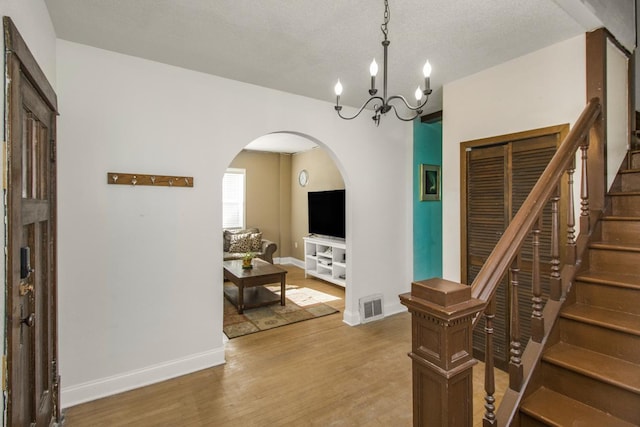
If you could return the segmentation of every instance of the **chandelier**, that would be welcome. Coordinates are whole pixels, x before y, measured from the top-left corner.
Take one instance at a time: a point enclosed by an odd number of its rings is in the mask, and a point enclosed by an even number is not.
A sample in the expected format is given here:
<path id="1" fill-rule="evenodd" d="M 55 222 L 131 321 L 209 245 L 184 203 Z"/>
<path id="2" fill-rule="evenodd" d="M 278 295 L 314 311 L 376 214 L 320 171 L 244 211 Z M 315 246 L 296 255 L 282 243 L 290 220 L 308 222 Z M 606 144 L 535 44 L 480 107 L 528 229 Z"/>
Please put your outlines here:
<path id="1" fill-rule="evenodd" d="M 378 71 L 378 65 L 374 58 L 370 66 L 371 86 L 369 90 L 370 98 L 366 100 L 354 116 L 348 117 L 341 114 L 340 96 L 344 90 L 339 79 L 334 88 L 336 96 L 336 104 L 334 108 L 342 119 L 349 120 L 359 116 L 362 111 L 372 102 L 377 101 L 374 105 L 374 115 L 371 117 L 378 126 L 382 115 L 387 114 L 392 108 L 398 119 L 405 121 L 412 121 L 422 113 L 422 109 L 426 104 L 431 93 L 430 84 L 431 65 L 427 60 L 423 66 L 424 82 L 424 90 L 418 86 L 415 92 L 416 106 L 412 107 L 406 99 L 402 95 L 387 96 L 387 79 L 388 47 L 390 43 L 388 39 L 388 25 L 390 18 L 390 14 L 388 0 L 385 0 L 384 20 L 381 28 L 384 38 L 382 42 L 383 50 L 383 96 L 376 96 L 378 91 L 375 86 L 375 82 Z M 401 116 L 396 107 L 392 102 L 397 100 L 402 101 L 400 105 L 404 105 L 403 109 L 408 110 L 410 115 L 406 117 Z"/>

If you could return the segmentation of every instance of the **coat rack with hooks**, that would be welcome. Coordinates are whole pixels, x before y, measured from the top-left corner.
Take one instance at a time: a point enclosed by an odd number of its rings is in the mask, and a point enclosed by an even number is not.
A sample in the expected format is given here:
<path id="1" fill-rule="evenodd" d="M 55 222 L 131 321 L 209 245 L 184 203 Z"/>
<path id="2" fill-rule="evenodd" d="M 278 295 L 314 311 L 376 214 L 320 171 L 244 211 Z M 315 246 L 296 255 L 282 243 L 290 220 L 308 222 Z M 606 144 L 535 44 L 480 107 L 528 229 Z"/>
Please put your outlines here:
<path id="1" fill-rule="evenodd" d="M 107 184 L 139 186 L 137 185 L 148 186 L 188 187 L 193 187 L 194 181 L 193 177 L 185 176 L 172 176 L 160 175 L 138 174 L 132 174 L 108 172 L 107 175 Z"/>

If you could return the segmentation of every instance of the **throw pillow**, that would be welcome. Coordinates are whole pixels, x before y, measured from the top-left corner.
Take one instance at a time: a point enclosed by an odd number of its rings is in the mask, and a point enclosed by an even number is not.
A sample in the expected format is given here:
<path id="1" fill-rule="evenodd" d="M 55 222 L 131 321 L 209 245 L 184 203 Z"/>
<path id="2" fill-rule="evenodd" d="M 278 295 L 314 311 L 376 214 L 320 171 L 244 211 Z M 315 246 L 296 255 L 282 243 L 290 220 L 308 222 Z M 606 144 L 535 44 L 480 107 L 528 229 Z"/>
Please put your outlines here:
<path id="1" fill-rule="evenodd" d="M 230 246 L 231 236 L 234 235 L 252 233 L 258 233 L 259 229 L 254 227 L 253 228 L 243 229 L 235 229 L 229 230 L 227 229 L 223 230 L 223 248 L 224 252 L 230 252 Z"/>
<path id="2" fill-rule="evenodd" d="M 252 248 L 250 238 L 250 232 L 245 234 L 235 234 L 230 236 L 230 243 L 229 252 L 238 252 L 242 253 L 251 252 Z"/>
<path id="3" fill-rule="evenodd" d="M 223 232 L 223 251 L 225 252 L 229 252 L 231 235 L 232 235 L 229 231 L 225 230 Z"/>
<path id="4" fill-rule="evenodd" d="M 262 234 L 261 232 L 259 233 L 254 233 L 250 234 L 249 239 L 251 243 L 251 251 L 256 252 L 261 252 L 262 250 Z"/>

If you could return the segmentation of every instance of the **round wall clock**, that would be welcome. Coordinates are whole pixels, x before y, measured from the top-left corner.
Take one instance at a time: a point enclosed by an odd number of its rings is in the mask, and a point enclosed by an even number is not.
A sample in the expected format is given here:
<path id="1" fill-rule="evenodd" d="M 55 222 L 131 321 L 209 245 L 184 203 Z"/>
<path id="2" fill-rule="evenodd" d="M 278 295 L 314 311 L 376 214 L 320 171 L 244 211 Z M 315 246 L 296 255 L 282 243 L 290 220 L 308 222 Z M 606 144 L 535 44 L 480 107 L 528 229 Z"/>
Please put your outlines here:
<path id="1" fill-rule="evenodd" d="M 307 171 L 303 169 L 299 172 L 298 179 L 299 185 L 303 187 L 307 185 L 309 177 L 309 175 Z"/>

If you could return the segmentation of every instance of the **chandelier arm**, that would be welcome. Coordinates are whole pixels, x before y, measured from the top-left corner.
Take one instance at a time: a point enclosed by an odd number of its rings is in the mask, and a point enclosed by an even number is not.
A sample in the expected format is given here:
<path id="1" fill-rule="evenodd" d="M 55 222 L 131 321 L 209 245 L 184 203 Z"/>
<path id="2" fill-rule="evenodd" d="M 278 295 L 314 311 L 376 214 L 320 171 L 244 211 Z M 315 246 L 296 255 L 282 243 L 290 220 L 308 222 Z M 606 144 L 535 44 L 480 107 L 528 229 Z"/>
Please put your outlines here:
<path id="1" fill-rule="evenodd" d="M 425 101 L 419 105 L 415 107 L 412 107 L 404 97 L 400 95 L 395 95 L 388 98 L 387 103 L 391 105 L 391 101 L 395 99 L 400 99 L 403 103 L 406 108 L 413 111 L 418 111 L 422 109 L 427 103 L 429 98 L 427 94 Z"/>
<path id="2" fill-rule="evenodd" d="M 428 61 L 424 65 L 423 70 L 425 77 L 424 89 L 421 91 L 425 98 L 424 102 L 420 103 L 414 107 L 402 96 L 398 95 L 387 97 L 388 48 L 390 44 L 388 37 L 388 26 L 390 18 L 389 0 L 384 0 L 385 9 L 383 22 L 380 28 L 384 38 L 382 42 L 383 50 L 383 92 L 382 96 L 374 96 L 377 92 L 375 85 L 375 78 L 377 71 L 377 64 L 373 61 L 370 69 L 372 74 L 371 79 L 371 89 L 369 89 L 370 98 L 362 105 L 355 115 L 348 117 L 341 115 L 342 106 L 339 105 L 342 88 L 339 80 L 335 87 L 336 97 L 336 104 L 334 107 L 339 117 L 346 120 L 351 120 L 359 116 L 362 112 L 372 101 L 376 100 L 380 102 L 380 105 L 374 104 L 374 116 L 372 117 L 377 126 L 380 122 L 380 118 L 393 108 L 395 116 L 402 121 L 410 121 L 416 118 L 423 112 L 422 108 L 427 104 L 429 96 L 432 92 L 429 78 L 431 71 L 431 67 Z M 397 99 L 400 100 L 406 110 L 410 111 L 414 116 L 410 118 L 404 118 L 399 115 L 398 107 L 391 103 Z M 421 96 L 417 89 L 415 94 Z"/>
<path id="3" fill-rule="evenodd" d="M 389 104 L 390 106 L 393 110 L 397 118 L 403 121 L 409 122 L 407 121 L 412 121 L 419 116 L 422 112 L 422 110 L 416 110 L 414 115 L 412 116 L 414 117 L 405 118 L 399 115 L 399 114 L 395 105 Z"/>
<path id="4" fill-rule="evenodd" d="M 382 103 L 384 104 L 384 101 L 382 97 L 378 96 L 372 96 L 362 105 L 356 114 L 351 117 L 347 117 L 342 115 L 340 111 L 341 107 L 338 109 L 339 106 L 334 107 L 336 110 L 340 118 L 347 120 L 351 120 L 359 116 L 369 103 L 374 100 L 378 100 Z"/>

